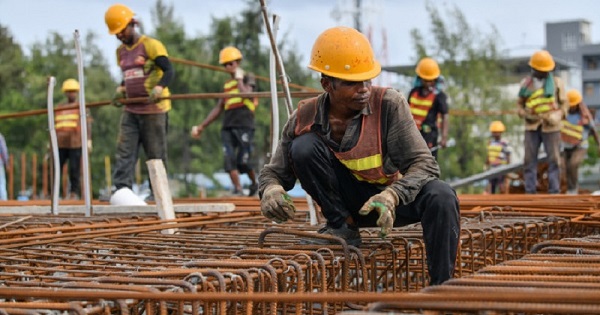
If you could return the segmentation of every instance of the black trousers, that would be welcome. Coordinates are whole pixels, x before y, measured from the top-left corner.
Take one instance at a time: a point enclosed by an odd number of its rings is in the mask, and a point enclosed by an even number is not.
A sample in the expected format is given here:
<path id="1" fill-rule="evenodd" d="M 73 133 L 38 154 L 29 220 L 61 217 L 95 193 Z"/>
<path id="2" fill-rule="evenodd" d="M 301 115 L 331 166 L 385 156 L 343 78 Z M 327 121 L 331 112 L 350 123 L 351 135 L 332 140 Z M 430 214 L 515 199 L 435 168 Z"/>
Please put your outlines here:
<path id="1" fill-rule="evenodd" d="M 81 162 L 81 148 L 59 148 L 59 158 L 60 168 L 59 172 L 62 172 L 63 167 L 67 161 L 69 162 L 68 167 L 69 189 L 67 190 L 71 193 L 81 194 L 80 184 Z"/>
<path id="2" fill-rule="evenodd" d="M 359 227 L 375 227 L 378 216 L 374 211 L 367 216 L 358 215 L 358 211 L 370 197 L 382 191 L 380 187 L 372 184 L 357 180 L 351 173 L 335 156 L 319 136 L 313 133 L 308 133 L 294 139 L 290 147 L 290 157 L 296 175 L 302 186 L 320 206 L 323 215 L 332 227 L 338 227 L 345 222 L 348 216 L 352 216 Z M 399 205 L 396 209 L 396 220 L 393 226 L 402 226 L 414 223 L 421 222 L 427 258 L 428 269 L 430 277 L 430 285 L 439 284 L 451 278 L 453 274 L 460 235 L 460 224 L 459 203 L 455 191 L 447 184 L 440 180 L 433 180 L 424 185 L 413 202 L 405 205 Z"/>

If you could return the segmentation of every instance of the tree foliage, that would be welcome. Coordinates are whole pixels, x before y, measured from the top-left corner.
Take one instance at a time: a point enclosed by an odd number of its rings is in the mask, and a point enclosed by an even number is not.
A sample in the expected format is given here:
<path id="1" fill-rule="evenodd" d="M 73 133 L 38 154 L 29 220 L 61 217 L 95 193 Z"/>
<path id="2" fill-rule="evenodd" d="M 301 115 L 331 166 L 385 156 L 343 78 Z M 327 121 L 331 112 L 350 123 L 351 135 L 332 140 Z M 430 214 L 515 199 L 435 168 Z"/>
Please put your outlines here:
<path id="1" fill-rule="evenodd" d="M 156 0 L 152 12 L 152 25 L 140 25 L 139 30 L 163 42 L 170 56 L 203 64 L 218 65 L 218 53 L 225 46 L 234 45 L 244 53 L 242 68 L 261 77 L 268 77 L 270 47 L 260 43 L 264 35 L 261 8 L 255 1 L 246 0 L 246 6 L 238 15 L 213 18 L 209 34 L 192 37 L 185 33 L 185 27 L 175 15 L 175 7 L 160 0 Z M 78 74 L 73 34 L 50 33 L 47 39 L 32 46 L 29 55 L 25 55 L 20 45 L 16 43 L 8 28 L 0 25 L 0 83 L 0 112 L 5 113 L 46 108 L 48 77 L 55 76 L 57 84 L 54 90 L 54 104 L 66 101 L 59 88 L 66 78 L 77 78 Z M 173 100 L 173 108 L 169 115 L 168 152 L 168 174 L 204 173 L 209 176 L 222 168 L 223 161 L 220 137 L 221 121 L 217 121 L 206 130 L 200 140 L 190 139 L 189 129 L 203 120 L 217 103 L 217 99 Z M 100 106 L 90 109 L 93 118 L 92 129 L 94 146 L 90 159 L 93 194 L 97 197 L 99 189 L 106 186 L 104 157 L 114 157 L 121 109 L 110 106 Z M 86 103 L 110 100 L 120 78 L 112 78 L 107 64 L 116 62 L 113 53 L 105 57 L 96 43 L 97 38 L 93 32 L 88 32 L 81 44 L 84 58 L 85 94 Z M 0 131 L 5 136 L 11 154 L 18 158 L 22 153 L 28 156 L 36 154 L 40 159 L 47 155 L 48 131 L 46 114 L 1 120 Z M 181 64 L 173 63 L 176 74 L 170 88 L 172 94 L 205 93 L 221 92 L 228 74 L 218 71 Z M 270 147 L 269 139 L 270 105 L 267 99 L 261 99 L 256 114 L 255 154 L 258 169 L 265 163 L 265 156 Z M 292 82 L 302 85 L 314 84 L 305 66 L 299 64 L 302 57 L 289 47 L 294 47 L 284 37 L 278 44 L 288 74 Z M 196 187 L 187 182 L 182 191 L 172 192 L 177 195 L 197 195 Z M 269 91 L 269 82 L 258 81 L 259 91 Z M 285 121 L 285 110 L 281 104 L 280 121 Z M 20 176 L 15 176 L 15 186 L 20 187 Z"/>
<path id="2" fill-rule="evenodd" d="M 431 22 L 431 30 L 424 35 L 419 29 L 413 29 L 411 33 L 418 59 L 427 56 L 434 58 L 440 65 L 441 70 L 447 81 L 445 92 L 449 95 L 451 109 L 481 111 L 510 109 L 515 101 L 503 97 L 501 87 L 504 84 L 500 66 L 500 61 L 502 57 L 498 31 L 493 26 L 489 34 L 484 34 L 470 26 L 462 12 L 457 8 L 446 8 L 446 14 L 442 15 L 438 7 L 429 2 L 426 6 Z M 507 117 L 480 117 L 472 116 L 450 116 L 449 137 L 455 139 L 456 146 L 439 151 L 438 156 L 443 178 L 448 179 L 465 177 L 482 171 L 482 167 L 485 163 L 488 125 L 492 120 L 503 120 L 509 130 L 514 121 Z"/>

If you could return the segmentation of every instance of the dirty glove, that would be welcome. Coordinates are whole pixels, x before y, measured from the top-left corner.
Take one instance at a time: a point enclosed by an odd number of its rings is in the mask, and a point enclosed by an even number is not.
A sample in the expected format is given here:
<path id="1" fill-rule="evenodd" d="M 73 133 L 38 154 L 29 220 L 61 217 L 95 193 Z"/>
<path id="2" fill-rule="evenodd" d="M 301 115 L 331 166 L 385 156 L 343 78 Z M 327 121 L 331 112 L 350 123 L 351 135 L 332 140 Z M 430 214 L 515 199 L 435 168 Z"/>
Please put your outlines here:
<path id="1" fill-rule="evenodd" d="M 204 129 L 205 128 L 201 125 L 197 126 L 193 126 L 191 129 L 190 134 L 192 138 L 199 138 L 202 133 Z"/>
<path id="2" fill-rule="evenodd" d="M 144 64 L 143 68 L 144 70 L 144 74 L 148 74 L 154 69 L 155 63 L 152 59 L 148 59 Z"/>
<path id="3" fill-rule="evenodd" d="M 161 100 L 159 100 L 162 95 L 163 89 L 164 89 L 162 86 L 158 85 L 156 85 L 152 90 L 149 96 L 149 102 L 152 103 L 156 103 L 160 101 Z"/>
<path id="4" fill-rule="evenodd" d="M 261 212 L 265 217 L 278 223 L 282 223 L 290 219 L 294 218 L 296 209 L 290 196 L 286 192 L 281 185 L 270 185 L 265 189 L 261 199 Z"/>
<path id="5" fill-rule="evenodd" d="M 244 70 L 240 67 L 235 68 L 234 77 L 236 80 L 243 80 L 245 74 Z"/>
<path id="6" fill-rule="evenodd" d="M 381 238 L 385 238 L 392 230 L 395 219 L 395 211 L 396 207 L 399 203 L 399 197 L 391 188 L 387 188 L 380 193 L 371 197 L 363 206 L 359 211 L 359 214 L 366 215 L 375 209 L 378 213 L 379 217 L 376 223 L 381 228 L 380 235 Z"/>
<path id="7" fill-rule="evenodd" d="M 120 102 L 120 99 L 122 99 L 126 98 L 126 91 L 124 86 L 118 86 L 116 89 L 112 99 L 111 104 L 112 105 L 116 107 L 122 107 L 124 104 Z"/>

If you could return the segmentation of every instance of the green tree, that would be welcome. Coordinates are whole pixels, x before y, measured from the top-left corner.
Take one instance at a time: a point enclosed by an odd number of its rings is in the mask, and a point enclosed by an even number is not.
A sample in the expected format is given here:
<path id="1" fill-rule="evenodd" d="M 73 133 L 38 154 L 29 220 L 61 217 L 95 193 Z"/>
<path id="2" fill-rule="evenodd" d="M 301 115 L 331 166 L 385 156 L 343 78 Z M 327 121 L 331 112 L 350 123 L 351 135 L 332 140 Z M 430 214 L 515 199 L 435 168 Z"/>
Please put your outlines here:
<path id="1" fill-rule="evenodd" d="M 450 110 L 481 111 L 512 109 L 514 101 L 503 98 L 501 86 L 506 83 L 500 67 L 500 61 L 502 57 L 497 30 L 492 26 L 490 33 L 484 34 L 470 26 L 461 11 L 456 7 L 447 9 L 447 14 L 442 15 L 436 6 L 429 2 L 425 5 L 431 20 L 431 31 L 425 34 L 420 29 L 413 29 L 411 32 L 418 58 L 429 56 L 437 60 L 447 81 L 446 92 L 450 98 Z M 482 171 L 486 156 L 487 130 L 489 123 L 494 120 L 503 120 L 507 127 L 513 125 L 515 121 L 504 116 L 482 118 L 474 115 L 450 116 L 449 137 L 455 139 L 456 146 L 439 151 L 439 161 L 443 179 L 462 178 Z"/>

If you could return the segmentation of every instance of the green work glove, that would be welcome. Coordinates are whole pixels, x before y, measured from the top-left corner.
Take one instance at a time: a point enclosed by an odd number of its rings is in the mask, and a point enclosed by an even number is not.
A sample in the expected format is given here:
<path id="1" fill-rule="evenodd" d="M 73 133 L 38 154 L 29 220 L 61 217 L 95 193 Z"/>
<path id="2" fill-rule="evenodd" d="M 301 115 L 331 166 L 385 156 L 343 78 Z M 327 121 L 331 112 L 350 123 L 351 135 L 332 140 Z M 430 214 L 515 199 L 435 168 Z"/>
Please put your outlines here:
<path id="1" fill-rule="evenodd" d="M 376 223 L 381 228 L 380 235 L 381 238 L 385 238 L 392 230 L 395 219 L 395 210 L 399 202 L 399 197 L 392 189 L 388 188 L 380 193 L 371 197 L 363 206 L 359 211 L 359 214 L 364 215 L 368 215 L 371 211 L 375 210 L 379 213 L 379 217 Z"/>
<path id="2" fill-rule="evenodd" d="M 126 98 L 126 93 L 125 88 L 124 86 L 120 86 L 116 88 L 115 93 L 114 93 L 112 98 L 111 105 L 115 106 L 116 107 L 122 107 L 124 104 L 119 100 Z"/>
<path id="3" fill-rule="evenodd" d="M 281 223 L 294 218 L 296 209 L 290 196 L 286 192 L 281 185 L 270 185 L 265 189 L 261 199 L 261 212 L 265 217 L 278 223 Z"/>

